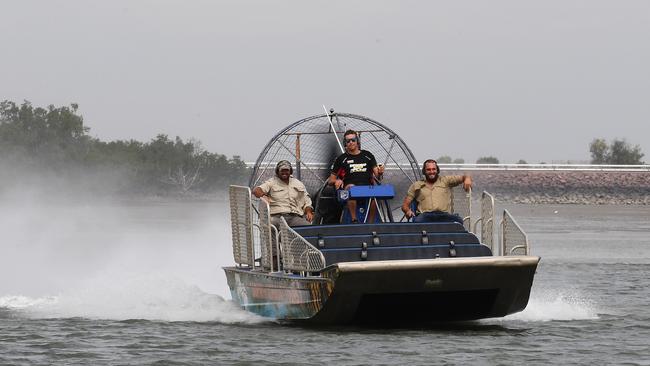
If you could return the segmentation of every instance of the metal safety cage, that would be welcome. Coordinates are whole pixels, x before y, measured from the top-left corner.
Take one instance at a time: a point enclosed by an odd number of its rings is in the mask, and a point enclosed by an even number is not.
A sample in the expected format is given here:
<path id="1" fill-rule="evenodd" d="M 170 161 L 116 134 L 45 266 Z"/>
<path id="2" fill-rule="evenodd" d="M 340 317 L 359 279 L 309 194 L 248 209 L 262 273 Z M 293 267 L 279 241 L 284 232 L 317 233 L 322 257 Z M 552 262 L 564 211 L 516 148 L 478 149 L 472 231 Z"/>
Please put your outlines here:
<path id="1" fill-rule="evenodd" d="M 471 221 L 472 208 L 471 199 L 472 193 L 471 188 L 467 191 L 465 191 L 462 185 L 452 188 L 452 212 L 459 215 L 463 220 L 463 224 L 468 231 L 472 230 Z"/>
<path id="2" fill-rule="evenodd" d="M 480 224 L 480 230 L 481 242 L 488 247 L 494 252 L 497 248 L 494 247 L 494 233 L 495 211 L 495 201 L 493 196 L 484 190 L 481 197 L 481 215 L 474 224 L 474 232 L 477 232 L 477 225 Z"/>
<path id="3" fill-rule="evenodd" d="M 284 271 L 295 271 L 311 273 L 321 271 L 325 266 L 325 259 L 321 251 L 320 251 L 312 245 L 300 235 L 290 228 L 285 219 L 281 217 L 280 232 L 281 241 L 280 244 L 282 256 L 282 263 Z"/>
<path id="4" fill-rule="evenodd" d="M 527 235 L 525 233 L 518 224 L 508 210 L 503 210 L 503 217 L 501 221 L 501 250 L 503 256 L 520 254 L 523 255 L 530 255 L 530 247 Z"/>
<path id="5" fill-rule="evenodd" d="M 255 261 L 252 206 L 251 203 L 251 192 L 249 187 L 231 185 L 229 188 L 229 196 L 231 221 L 232 244 L 234 260 L 239 266 L 244 265 L 254 267 Z"/>
<path id="6" fill-rule="evenodd" d="M 249 186 L 254 187 L 274 176 L 276 163 L 281 160 L 292 161 L 294 177 L 302 181 L 313 199 L 329 177 L 333 160 L 343 152 L 342 140 L 344 132 L 349 129 L 357 131 L 360 136 L 360 148 L 371 152 L 379 163 L 386 167 L 382 182 L 394 185 L 397 194 L 389 205 L 394 208 L 399 207 L 409 185 L 421 177 L 420 169 L 414 156 L 402 139 L 394 132 L 378 122 L 364 116 L 335 112 L 330 109 L 329 113 L 306 118 L 296 122 L 283 129 L 267 143 L 254 164 Z"/>

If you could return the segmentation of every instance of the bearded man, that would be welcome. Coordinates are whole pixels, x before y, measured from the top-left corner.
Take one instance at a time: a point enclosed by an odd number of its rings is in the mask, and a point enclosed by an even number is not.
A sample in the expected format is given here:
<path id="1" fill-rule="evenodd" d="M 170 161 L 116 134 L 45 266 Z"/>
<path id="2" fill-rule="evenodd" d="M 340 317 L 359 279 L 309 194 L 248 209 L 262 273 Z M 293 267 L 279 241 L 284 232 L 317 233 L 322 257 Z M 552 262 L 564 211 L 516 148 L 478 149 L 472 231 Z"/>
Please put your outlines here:
<path id="1" fill-rule="evenodd" d="M 439 176 L 440 169 L 436 161 L 432 159 L 429 159 L 424 162 L 422 172 L 425 178 L 413 183 L 409 188 L 401 208 L 407 218 L 414 218 L 412 222 L 457 222 L 463 225 L 463 219 L 456 214 L 451 213 L 451 188 L 463 184 L 464 191 L 469 191 L 472 185 L 472 181 L 470 175 L 465 175 Z M 415 213 L 411 208 L 411 204 L 414 199 L 417 203 Z"/>

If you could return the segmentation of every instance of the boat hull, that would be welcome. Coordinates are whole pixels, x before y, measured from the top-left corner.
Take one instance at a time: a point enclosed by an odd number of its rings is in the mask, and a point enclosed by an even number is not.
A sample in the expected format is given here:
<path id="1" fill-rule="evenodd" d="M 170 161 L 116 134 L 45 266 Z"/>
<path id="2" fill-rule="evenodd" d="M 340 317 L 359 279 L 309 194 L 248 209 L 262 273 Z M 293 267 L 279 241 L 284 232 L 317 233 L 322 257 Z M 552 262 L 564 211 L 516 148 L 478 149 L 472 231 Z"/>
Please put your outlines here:
<path id="1" fill-rule="evenodd" d="M 536 256 L 509 256 L 501 257 L 444 258 L 409 260 L 353 262 L 338 263 L 325 268 L 321 273 L 321 277 L 309 277 L 256 271 L 234 267 L 224 267 L 233 299 L 245 309 L 263 316 L 279 319 L 310 323 L 329 324 L 368 323 L 374 324 L 411 323 L 468 320 L 503 316 L 522 311 L 527 305 L 536 268 L 540 258 Z"/>

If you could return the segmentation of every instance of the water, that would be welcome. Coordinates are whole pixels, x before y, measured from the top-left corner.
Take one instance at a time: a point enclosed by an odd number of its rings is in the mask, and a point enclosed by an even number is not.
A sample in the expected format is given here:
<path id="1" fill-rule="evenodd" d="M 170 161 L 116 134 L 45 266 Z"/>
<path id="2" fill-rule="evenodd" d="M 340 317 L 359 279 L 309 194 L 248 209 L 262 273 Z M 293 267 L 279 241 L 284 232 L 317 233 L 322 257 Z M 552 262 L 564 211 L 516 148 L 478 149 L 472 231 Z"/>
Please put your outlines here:
<path id="1" fill-rule="evenodd" d="M 225 205 L 212 203 L 70 205 L 11 202 L 0 207 L 0 364 L 345 364 L 631 364 L 650 365 L 650 207 L 632 206 L 506 205 L 527 231 L 535 254 L 542 256 L 527 310 L 509 317 L 431 327 L 399 329 L 343 327 L 309 328 L 276 323 L 241 311 L 231 303 L 221 266 L 232 263 Z"/>

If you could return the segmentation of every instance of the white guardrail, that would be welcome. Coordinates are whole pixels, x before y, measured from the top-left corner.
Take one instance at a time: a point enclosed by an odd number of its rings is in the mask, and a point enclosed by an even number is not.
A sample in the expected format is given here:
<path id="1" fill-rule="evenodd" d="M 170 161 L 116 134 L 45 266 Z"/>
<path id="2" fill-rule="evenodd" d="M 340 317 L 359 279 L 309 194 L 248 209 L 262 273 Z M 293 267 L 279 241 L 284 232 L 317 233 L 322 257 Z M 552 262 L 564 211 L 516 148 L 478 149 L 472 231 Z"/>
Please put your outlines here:
<path id="1" fill-rule="evenodd" d="M 640 165 L 605 165 L 583 164 L 468 164 L 446 164 L 440 163 L 441 169 L 451 171 L 479 171 L 483 170 L 488 171 L 605 171 L 628 172 L 650 172 L 650 164 Z M 312 168 L 320 168 L 325 169 L 329 168 L 329 164 L 317 163 L 305 163 L 301 163 Z M 386 169 L 399 169 L 395 164 L 385 164 Z M 255 164 L 254 162 L 245 162 L 247 168 L 253 168 Z M 270 166 L 275 166 L 275 162 L 271 162 Z M 405 165 L 401 168 L 409 167 Z"/>
<path id="2" fill-rule="evenodd" d="M 600 171 L 633 172 L 650 172 L 650 165 L 604 165 L 582 164 L 439 164 L 441 168 L 449 171 L 458 170 L 473 170 L 478 171 L 482 170 L 491 171 Z"/>

